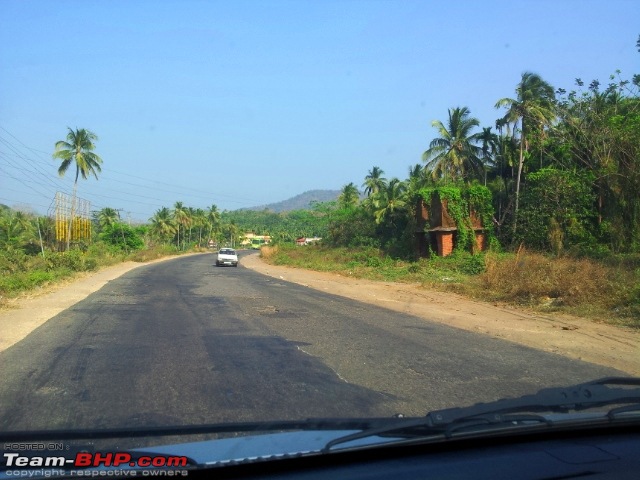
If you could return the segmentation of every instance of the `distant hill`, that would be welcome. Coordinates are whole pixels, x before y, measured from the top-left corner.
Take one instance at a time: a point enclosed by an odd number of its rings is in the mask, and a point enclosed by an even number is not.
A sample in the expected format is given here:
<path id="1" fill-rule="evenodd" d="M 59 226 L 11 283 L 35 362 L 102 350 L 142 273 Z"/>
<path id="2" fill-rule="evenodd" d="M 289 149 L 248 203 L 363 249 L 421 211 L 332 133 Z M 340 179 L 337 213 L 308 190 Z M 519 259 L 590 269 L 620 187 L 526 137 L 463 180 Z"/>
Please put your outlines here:
<path id="1" fill-rule="evenodd" d="M 311 190 L 283 201 L 249 208 L 246 210 L 262 210 L 266 209 L 275 212 L 281 212 L 295 210 L 307 209 L 311 208 L 312 202 L 325 202 L 335 200 L 337 199 L 341 192 L 340 190 Z"/>

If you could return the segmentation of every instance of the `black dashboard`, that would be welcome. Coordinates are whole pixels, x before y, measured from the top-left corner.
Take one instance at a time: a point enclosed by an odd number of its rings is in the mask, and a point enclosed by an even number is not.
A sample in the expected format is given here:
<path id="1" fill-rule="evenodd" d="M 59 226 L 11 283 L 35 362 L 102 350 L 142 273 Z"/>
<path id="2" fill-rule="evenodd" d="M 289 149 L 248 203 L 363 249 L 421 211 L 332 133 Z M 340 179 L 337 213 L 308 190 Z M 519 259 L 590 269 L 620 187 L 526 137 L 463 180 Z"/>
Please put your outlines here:
<path id="1" fill-rule="evenodd" d="M 635 426 L 623 428 L 617 427 L 604 430 L 567 432 L 552 435 L 540 434 L 517 437 L 456 441 L 434 444 L 384 447 L 376 449 L 334 453 L 329 455 L 296 458 L 216 468 L 196 473 L 213 478 L 292 479 L 360 479 L 364 480 L 391 479 L 395 480 L 410 479 L 518 479 L 529 480 L 574 479 L 640 479 L 640 428 Z"/>

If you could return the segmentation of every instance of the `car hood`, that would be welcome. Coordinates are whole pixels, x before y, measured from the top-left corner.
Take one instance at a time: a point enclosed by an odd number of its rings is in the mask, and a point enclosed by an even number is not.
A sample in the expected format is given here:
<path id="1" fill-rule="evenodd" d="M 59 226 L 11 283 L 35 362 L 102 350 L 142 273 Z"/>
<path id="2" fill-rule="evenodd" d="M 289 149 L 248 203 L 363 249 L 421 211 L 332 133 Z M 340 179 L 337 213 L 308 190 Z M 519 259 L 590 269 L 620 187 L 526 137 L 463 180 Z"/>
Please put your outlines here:
<path id="1" fill-rule="evenodd" d="M 139 452 L 151 452 L 159 454 L 187 456 L 199 464 L 212 466 L 261 460 L 272 460 L 309 454 L 318 453 L 332 440 L 356 433 L 361 430 L 312 430 L 304 431 L 260 434 L 213 440 L 134 449 Z M 379 445 L 396 441 L 402 438 L 373 436 L 342 444 L 339 448 L 349 448 Z"/>

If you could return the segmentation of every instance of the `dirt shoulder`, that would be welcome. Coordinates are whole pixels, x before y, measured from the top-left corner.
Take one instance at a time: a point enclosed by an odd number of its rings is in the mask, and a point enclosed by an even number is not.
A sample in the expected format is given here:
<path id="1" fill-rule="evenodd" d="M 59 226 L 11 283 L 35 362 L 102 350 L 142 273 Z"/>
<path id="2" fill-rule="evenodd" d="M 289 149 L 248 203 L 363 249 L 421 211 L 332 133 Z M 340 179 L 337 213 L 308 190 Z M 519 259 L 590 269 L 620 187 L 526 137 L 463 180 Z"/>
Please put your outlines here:
<path id="1" fill-rule="evenodd" d="M 107 267 L 97 272 L 82 274 L 66 281 L 34 291 L 29 294 L 10 301 L 8 308 L 0 310 L 0 352 L 8 348 L 21 340 L 34 330 L 51 318 L 98 290 L 108 282 L 132 270 L 141 266 L 177 258 L 177 256 L 170 256 L 142 263 L 130 261 Z"/>
<path id="2" fill-rule="evenodd" d="M 477 332 L 510 341 L 533 348 L 618 369 L 632 375 L 640 375 L 640 332 L 565 315 L 544 315 L 523 309 L 480 302 L 456 294 L 424 289 L 420 285 L 349 278 L 342 275 L 267 264 L 257 254 L 241 258 L 241 264 L 258 272 L 329 293 L 372 304 L 465 330 Z"/>

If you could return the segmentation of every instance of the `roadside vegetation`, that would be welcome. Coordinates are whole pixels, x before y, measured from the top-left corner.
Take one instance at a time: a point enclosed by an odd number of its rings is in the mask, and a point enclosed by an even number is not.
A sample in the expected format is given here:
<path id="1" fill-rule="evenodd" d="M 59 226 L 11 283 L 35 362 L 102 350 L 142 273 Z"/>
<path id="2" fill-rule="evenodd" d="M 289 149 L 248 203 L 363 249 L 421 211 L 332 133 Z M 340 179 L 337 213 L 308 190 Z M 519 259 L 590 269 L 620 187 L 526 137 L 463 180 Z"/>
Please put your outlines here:
<path id="1" fill-rule="evenodd" d="M 263 247 L 262 256 L 271 262 L 373 279 L 416 282 L 493 301 L 509 302 L 552 311 L 565 311 L 640 328 L 640 74 L 625 80 L 619 71 L 610 76 L 606 85 L 576 79 L 573 89 L 555 88 L 537 74 L 525 71 L 515 85 L 514 95 L 496 100 L 496 123 L 484 127 L 466 106 L 450 108 L 444 120 L 434 120 L 435 138 L 429 142 L 420 163 L 409 166 L 407 179 L 387 178 L 383 169 L 374 165 L 360 182 L 346 183 L 335 201 L 314 204 L 310 209 L 278 213 L 262 210 L 219 211 L 215 204 L 203 210 L 179 203 L 158 209 L 145 225 L 125 225 L 116 209 L 106 208 L 92 214 L 90 238 L 74 241 L 69 234 L 61 241 L 51 218 L 0 207 L 0 296 L 5 297 L 67 275 L 125 259 L 145 259 L 202 248 L 208 245 L 238 247 L 247 232 L 271 237 L 271 247 Z M 54 156 L 61 161 L 59 175 L 75 167 L 74 195 L 78 179 L 97 178 L 103 160 L 93 153 L 97 136 L 90 131 L 69 129 L 66 141 L 56 142 Z M 451 256 L 439 257 L 428 220 L 424 225 L 424 209 L 433 216 L 433 198 L 444 204 L 455 226 L 455 247 Z M 296 238 L 321 237 L 321 245 L 293 247 Z M 486 238 L 481 252 L 472 216 L 479 223 Z"/>
<path id="2" fill-rule="evenodd" d="M 517 84 L 514 96 L 499 99 L 494 106 L 501 112 L 494 125 L 483 127 L 467 107 L 450 108 L 446 120 L 432 122 L 437 134 L 423 154 L 423 163 L 410 166 L 407 179 L 387 178 L 379 166 L 371 167 L 360 186 L 352 181 L 343 187 L 339 200 L 321 206 L 327 217 L 321 246 L 263 248 L 262 255 L 267 261 L 365 278 L 415 282 L 431 287 L 455 291 L 481 299 L 524 305 L 547 311 L 563 311 L 640 329 L 640 74 L 627 81 L 617 71 L 605 86 L 595 79 L 588 84 L 577 78 L 574 90 L 555 89 L 537 74 L 525 72 Z M 454 254 L 443 258 L 436 256 L 431 240 L 425 259 L 417 247 L 417 233 L 428 234 L 429 225 L 418 225 L 418 208 L 429 208 L 433 196 L 444 202 L 457 227 Z M 482 219 L 488 251 L 478 252 L 469 219 L 474 213 Z"/>
<path id="3" fill-rule="evenodd" d="M 6 304 L 7 300 L 22 293 L 48 285 L 73 276 L 80 272 L 94 271 L 102 267 L 126 261 L 135 261 L 142 262 L 181 252 L 175 246 L 159 244 L 152 239 L 147 226 L 138 226 L 132 227 L 119 221 L 119 216 L 112 208 L 94 213 L 92 238 L 72 243 L 70 250 L 65 250 L 65 242 L 57 242 L 55 232 L 55 223 L 51 218 L 33 213 L 15 210 L 0 204 L 0 307 Z"/>

